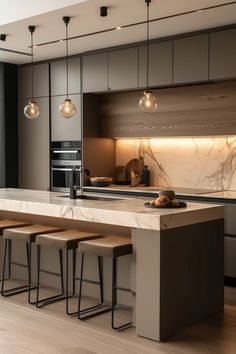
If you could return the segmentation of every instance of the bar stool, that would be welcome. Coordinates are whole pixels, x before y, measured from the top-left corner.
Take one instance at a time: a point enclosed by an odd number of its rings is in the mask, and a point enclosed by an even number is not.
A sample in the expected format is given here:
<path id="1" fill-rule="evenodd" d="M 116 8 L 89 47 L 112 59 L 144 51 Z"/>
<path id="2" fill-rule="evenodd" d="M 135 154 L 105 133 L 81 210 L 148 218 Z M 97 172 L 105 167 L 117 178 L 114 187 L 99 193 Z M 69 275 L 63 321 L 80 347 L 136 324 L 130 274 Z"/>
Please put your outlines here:
<path id="1" fill-rule="evenodd" d="M 0 220 L 0 237 L 4 236 L 3 235 L 3 231 L 6 229 L 14 228 L 28 225 L 30 224 L 25 222 L 12 220 L 6 219 L 4 220 Z M 10 278 L 11 274 L 11 244 L 8 250 L 8 258 L 9 262 L 8 275 L 5 279 L 6 280 Z M 2 280 L 1 278 L 0 280 Z"/>
<path id="2" fill-rule="evenodd" d="M 37 246 L 37 289 L 36 306 L 39 308 L 52 303 L 63 300 L 66 300 L 66 313 L 69 315 L 77 314 L 77 312 L 69 312 L 69 299 L 75 295 L 75 284 L 76 276 L 75 278 L 76 264 L 76 251 L 78 244 L 82 241 L 100 238 L 101 236 L 95 233 L 87 232 L 76 230 L 68 230 L 51 234 L 46 234 L 37 236 L 36 242 Z M 41 246 L 46 247 L 51 247 L 57 249 L 61 252 L 65 251 L 66 257 L 66 265 L 65 278 L 66 284 L 64 289 L 63 274 L 63 270 L 61 267 L 61 276 L 62 282 L 61 289 L 61 293 L 57 295 L 41 299 L 39 299 L 40 280 L 41 264 Z M 72 294 L 69 296 L 68 283 L 69 277 L 68 273 L 69 253 L 70 250 L 72 250 L 73 262 L 73 272 L 72 276 L 73 286 Z M 101 294 L 101 298 L 103 299 L 103 295 L 102 291 L 103 287 L 102 280 L 102 266 L 100 257 L 98 258 L 99 276 L 99 282 L 95 282 L 100 285 Z"/>
<path id="3" fill-rule="evenodd" d="M 131 322 L 126 323 L 120 326 L 115 326 L 114 321 L 114 313 L 117 302 L 117 289 L 125 291 L 130 291 L 130 289 L 123 288 L 117 287 L 117 258 L 130 254 L 132 254 L 132 244 L 130 240 L 125 238 L 117 237 L 104 237 L 104 238 L 81 242 L 78 248 L 82 255 L 81 264 L 80 285 L 78 307 L 78 319 L 84 320 L 98 315 L 111 310 L 111 325 L 113 329 L 118 330 L 124 329 L 133 324 Z M 101 257 L 106 256 L 112 258 L 112 306 L 106 310 L 104 306 L 100 306 L 101 310 L 95 311 L 94 310 L 97 306 L 89 307 L 82 310 L 81 309 L 82 286 L 83 282 L 84 256 L 86 254 L 93 254 Z"/>
<path id="4" fill-rule="evenodd" d="M 3 265 L 2 290 L 2 295 L 6 297 L 10 296 L 24 292 L 28 291 L 28 301 L 31 305 L 36 303 L 31 301 L 31 291 L 37 287 L 31 285 L 31 263 L 32 243 L 34 243 L 36 239 L 36 236 L 40 234 L 47 233 L 55 232 L 62 229 L 53 227 L 41 225 L 29 225 L 15 228 L 8 229 L 4 229 L 3 233 L 3 237 L 5 240 L 5 245 Z M 28 277 L 28 284 L 26 285 L 16 287 L 5 290 L 4 288 L 5 284 L 5 272 L 6 262 L 7 248 L 10 249 L 11 248 L 11 244 L 13 240 L 18 240 L 23 241 L 26 245 L 26 249 Z M 11 257 L 8 261 L 11 263 Z"/>

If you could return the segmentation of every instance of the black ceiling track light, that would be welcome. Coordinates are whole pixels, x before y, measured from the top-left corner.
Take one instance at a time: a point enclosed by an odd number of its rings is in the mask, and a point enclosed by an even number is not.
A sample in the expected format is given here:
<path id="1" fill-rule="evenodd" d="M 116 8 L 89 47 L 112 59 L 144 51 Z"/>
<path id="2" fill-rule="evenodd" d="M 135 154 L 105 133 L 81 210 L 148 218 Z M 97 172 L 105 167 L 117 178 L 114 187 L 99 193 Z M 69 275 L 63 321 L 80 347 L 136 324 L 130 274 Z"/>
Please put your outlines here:
<path id="1" fill-rule="evenodd" d="M 170 15 L 157 18 L 156 18 L 149 20 L 150 23 L 157 22 L 173 18 L 178 18 L 176 17 L 184 16 L 196 13 L 203 11 L 213 10 L 214 9 L 228 6 L 236 4 L 236 1 L 231 1 L 231 2 L 205 7 L 200 8 Z M 68 41 L 70 40 L 82 38 L 101 34 L 117 30 L 117 27 L 113 27 L 108 29 L 107 29 L 88 33 L 71 37 L 68 37 Z M 142 21 L 138 22 L 125 25 L 122 25 L 122 29 L 123 29 L 146 24 L 146 21 Z M 60 39 L 55 40 L 41 43 L 38 43 L 37 46 L 41 46 L 48 45 L 60 42 L 65 39 L 60 38 Z"/>
<path id="2" fill-rule="evenodd" d="M 4 34 L 0 34 L 0 40 L 2 41 L 6 41 L 6 36 L 8 35 Z"/>
<path id="3" fill-rule="evenodd" d="M 37 104 L 34 100 L 34 71 L 33 62 L 34 58 L 33 47 L 34 49 L 33 35 L 35 31 L 35 26 L 28 26 L 28 29 L 30 33 L 31 37 L 31 98 L 29 101 L 28 105 L 25 106 L 24 111 L 25 116 L 29 119 L 32 120 L 38 117 L 39 115 L 39 108 Z"/>
<path id="4" fill-rule="evenodd" d="M 108 14 L 108 7 L 104 6 L 101 6 L 100 9 L 100 16 L 102 17 L 106 17 Z"/>

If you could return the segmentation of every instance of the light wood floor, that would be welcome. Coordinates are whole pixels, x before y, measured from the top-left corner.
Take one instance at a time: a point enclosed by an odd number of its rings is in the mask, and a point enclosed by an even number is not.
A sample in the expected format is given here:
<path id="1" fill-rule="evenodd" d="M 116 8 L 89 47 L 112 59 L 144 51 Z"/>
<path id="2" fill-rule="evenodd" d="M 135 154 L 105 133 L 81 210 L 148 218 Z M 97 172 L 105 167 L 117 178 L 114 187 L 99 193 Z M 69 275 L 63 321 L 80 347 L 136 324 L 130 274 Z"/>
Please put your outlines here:
<path id="1" fill-rule="evenodd" d="M 131 328 L 122 332 L 114 332 L 110 327 L 110 315 L 106 314 L 83 322 L 78 321 L 76 317 L 69 317 L 64 314 L 64 303 L 62 302 L 48 306 L 42 309 L 37 309 L 33 306 L 27 304 L 24 293 L 7 299 L 0 297 L 0 354 L 96 354 L 155 354 L 236 354 L 236 289 L 232 288 L 225 288 L 226 302 L 224 316 L 221 318 L 215 318 L 191 327 L 164 343 L 158 343 L 135 336 L 135 329 Z"/>

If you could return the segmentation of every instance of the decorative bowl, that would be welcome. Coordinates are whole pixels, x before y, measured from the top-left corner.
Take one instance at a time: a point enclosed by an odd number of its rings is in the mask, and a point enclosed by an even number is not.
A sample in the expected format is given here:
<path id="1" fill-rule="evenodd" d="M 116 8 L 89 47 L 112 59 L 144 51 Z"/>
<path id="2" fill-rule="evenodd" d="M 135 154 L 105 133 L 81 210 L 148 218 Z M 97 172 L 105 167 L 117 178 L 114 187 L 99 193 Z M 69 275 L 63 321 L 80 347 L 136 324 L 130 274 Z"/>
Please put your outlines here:
<path id="1" fill-rule="evenodd" d="M 159 196 L 165 196 L 169 197 L 170 200 L 173 200 L 175 197 L 175 192 L 172 190 L 162 190 L 158 191 Z"/>
<path id="2" fill-rule="evenodd" d="M 96 187 L 105 187 L 109 185 L 113 182 L 113 178 L 111 177 L 91 177 L 90 180 L 91 184 Z"/>

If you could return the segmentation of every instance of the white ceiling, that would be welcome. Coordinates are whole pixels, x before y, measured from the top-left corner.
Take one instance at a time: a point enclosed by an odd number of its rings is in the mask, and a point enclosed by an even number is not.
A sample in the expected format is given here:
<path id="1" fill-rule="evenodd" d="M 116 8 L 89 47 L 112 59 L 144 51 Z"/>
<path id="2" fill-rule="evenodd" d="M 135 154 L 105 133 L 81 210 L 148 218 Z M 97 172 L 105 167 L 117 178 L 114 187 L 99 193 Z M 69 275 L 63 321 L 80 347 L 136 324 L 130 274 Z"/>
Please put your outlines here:
<path id="1" fill-rule="evenodd" d="M 6 24 L 0 26 L 0 33 L 4 33 L 8 34 L 6 42 L 0 42 L 0 47 L 12 49 L 25 52 L 29 52 L 29 47 L 30 36 L 27 27 L 30 25 L 35 25 L 36 29 L 34 37 L 35 44 L 64 38 L 65 26 L 62 20 L 62 16 L 71 16 L 71 21 L 69 25 L 69 36 L 79 35 L 124 25 L 145 20 L 146 16 L 146 7 L 145 0 L 88 0 L 83 2 L 77 0 L 75 5 L 62 8 L 42 14 Z M 232 5 L 199 12 L 174 18 L 151 23 L 150 26 L 150 38 L 156 38 L 203 29 L 235 23 L 236 21 L 236 3 Z M 75 54 L 98 49 L 145 40 L 146 36 L 145 25 L 141 25 L 133 27 L 114 31 L 79 39 L 69 41 L 69 54 Z M 229 0 L 152 0 L 150 7 L 150 19 L 165 16 L 215 5 L 227 3 Z M 35 61 L 43 60 L 65 56 L 65 42 L 35 48 Z M 0 51 L 0 61 L 20 64 L 30 62 L 30 57 Z M 71 4 L 76 1 L 62 0 L 49 0 L 54 5 L 63 6 L 63 3 Z M 108 17 L 100 17 L 99 10 L 100 6 L 108 6 Z M 38 12 L 45 11 L 46 7 L 41 6 L 41 11 L 39 5 Z M 21 0 L 19 8 L 22 6 L 23 0 Z M 32 0 L 28 1 L 24 1 L 32 4 Z M 17 3 L 19 0 L 10 1 Z M 45 0 L 39 2 L 46 2 Z"/>

